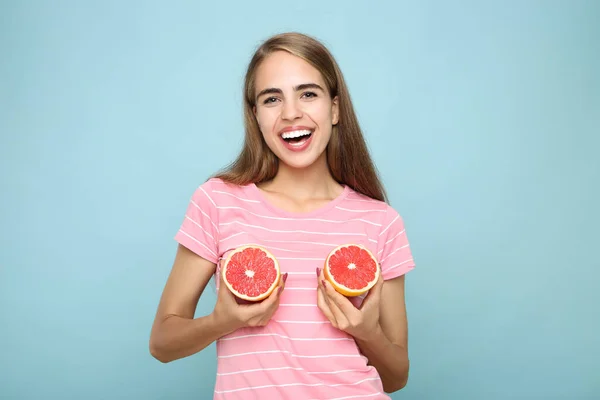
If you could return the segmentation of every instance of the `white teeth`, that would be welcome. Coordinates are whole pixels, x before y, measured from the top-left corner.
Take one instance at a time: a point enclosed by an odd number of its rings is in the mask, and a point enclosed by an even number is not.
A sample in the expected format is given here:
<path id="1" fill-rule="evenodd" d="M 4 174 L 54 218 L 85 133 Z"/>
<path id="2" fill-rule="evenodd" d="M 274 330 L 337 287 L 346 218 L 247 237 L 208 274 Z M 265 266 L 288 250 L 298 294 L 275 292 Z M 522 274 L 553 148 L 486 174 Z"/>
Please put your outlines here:
<path id="1" fill-rule="evenodd" d="M 295 138 L 308 135 L 312 133 L 311 132 L 310 130 L 301 130 L 297 131 L 285 132 L 282 136 L 283 139 L 288 139 Z"/>

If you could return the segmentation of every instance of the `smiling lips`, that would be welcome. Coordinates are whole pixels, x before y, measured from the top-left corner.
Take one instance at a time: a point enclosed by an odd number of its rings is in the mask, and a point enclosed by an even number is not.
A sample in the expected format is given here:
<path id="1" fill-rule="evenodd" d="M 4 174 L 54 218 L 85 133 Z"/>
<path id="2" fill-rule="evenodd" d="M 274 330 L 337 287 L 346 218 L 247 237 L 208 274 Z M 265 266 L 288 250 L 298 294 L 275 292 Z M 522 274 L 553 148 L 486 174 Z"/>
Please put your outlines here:
<path id="1" fill-rule="evenodd" d="M 309 128 L 305 127 L 293 127 L 284 129 L 280 135 L 285 147 L 289 150 L 297 152 L 305 150 L 309 145 L 311 141 L 312 137 L 313 130 Z"/>

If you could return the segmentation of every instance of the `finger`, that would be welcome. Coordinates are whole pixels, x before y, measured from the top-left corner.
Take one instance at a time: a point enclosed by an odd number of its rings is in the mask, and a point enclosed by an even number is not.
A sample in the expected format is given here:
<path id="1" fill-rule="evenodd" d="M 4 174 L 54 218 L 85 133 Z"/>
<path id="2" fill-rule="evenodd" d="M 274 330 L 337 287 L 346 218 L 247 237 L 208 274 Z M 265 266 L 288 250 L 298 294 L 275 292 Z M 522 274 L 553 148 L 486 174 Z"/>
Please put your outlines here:
<path id="1" fill-rule="evenodd" d="M 281 274 L 276 288 L 273 291 L 270 296 L 277 293 L 277 289 L 281 287 L 284 287 L 287 279 L 288 277 L 288 273 L 283 273 L 285 274 Z"/>
<path id="2" fill-rule="evenodd" d="M 259 304 L 257 308 L 257 313 L 264 314 L 268 314 L 271 309 L 274 311 L 278 306 L 281 294 L 283 292 L 288 275 L 288 273 L 286 273 L 281 276 L 279 283 L 268 297 Z"/>
<path id="3" fill-rule="evenodd" d="M 281 285 L 284 286 L 285 286 L 288 276 L 288 275 L 287 271 L 286 273 L 282 275 L 281 280 Z"/>
<path id="4" fill-rule="evenodd" d="M 349 325 L 349 319 L 346 315 L 334 302 L 330 300 L 326 300 L 327 303 L 331 312 L 337 323 L 336 327 L 342 329 L 346 329 Z"/>
<path id="5" fill-rule="evenodd" d="M 361 305 L 361 309 L 370 304 L 374 304 L 374 305 L 379 303 L 384 282 L 382 275 L 380 274 L 376 283 L 371 289 L 365 297 Z"/>
<path id="6" fill-rule="evenodd" d="M 319 268 L 316 269 L 318 280 L 318 288 L 321 292 L 323 299 L 324 303 L 330 308 L 331 308 L 331 300 L 328 295 L 325 285 L 326 280 L 325 279 L 323 270 Z"/>
<path id="7" fill-rule="evenodd" d="M 325 291 L 326 297 L 329 302 L 337 307 L 347 318 L 347 319 L 351 319 L 353 314 L 356 314 L 358 311 L 354 305 L 344 296 L 336 291 L 327 280 L 322 280 L 321 284 L 323 285 Z"/>
<path id="8" fill-rule="evenodd" d="M 270 295 L 263 303 L 258 315 L 260 319 L 258 323 L 259 326 L 265 326 L 271 319 L 274 314 L 278 308 L 282 292 L 283 292 L 288 275 L 288 273 L 286 273 L 281 276 L 279 284 L 273 291 Z"/>
<path id="9" fill-rule="evenodd" d="M 316 272 L 317 276 L 318 279 L 317 284 L 318 295 L 320 295 L 323 303 L 326 308 L 331 312 L 330 307 L 330 301 L 326 294 L 325 289 L 323 283 L 325 280 L 323 271 L 319 268 L 316 268 Z"/>
<path id="10" fill-rule="evenodd" d="M 325 299 L 325 295 L 324 295 L 321 287 L 317 287 L 317 304 L 319 308 L 325 316 L 332 324 L 333 326 L 337 328 L 337 321 Z"/>
<path id="11" fill-rule="evenodd" d="M 266 316 L 267 321 L 277 308 L 280 294 L 283 289 L 287 277 L 287 273 L 280 278 L 277 286 L 276 286 L 268 297 L 258 302 L 248 301 L 238 301 L 237 303 L 240 311 L 246 320 L 253 326 L 260 325 Z M 273 308 L 273 312 L 269 311 Z"/>
<path id="12" fill-rule="evenodd" d="M 337 323 L 337 328 L 345 330 L 350 326 L 350 322 L 356 319 L 356 314 L 358 311 L 354 306 L 347 298 L 335 291 L 331 285 L 326 280 L 322 280 L 322 288 L 325 300 L 331 312 Z M 332 295 L 336 297 L 341 297 L 342 301 L 341 300 L 342 307 L 338 304 Z"/>
<path id="13" fill-rule="evenodd" d="M 278 285 L 273 291 L 270 295 L 269 298 L 274 297 L 276 298 L 275 301 L 278 301 L 285 287 L 288 276 L 288 273 L 286 273 L 281 275 Z"/>

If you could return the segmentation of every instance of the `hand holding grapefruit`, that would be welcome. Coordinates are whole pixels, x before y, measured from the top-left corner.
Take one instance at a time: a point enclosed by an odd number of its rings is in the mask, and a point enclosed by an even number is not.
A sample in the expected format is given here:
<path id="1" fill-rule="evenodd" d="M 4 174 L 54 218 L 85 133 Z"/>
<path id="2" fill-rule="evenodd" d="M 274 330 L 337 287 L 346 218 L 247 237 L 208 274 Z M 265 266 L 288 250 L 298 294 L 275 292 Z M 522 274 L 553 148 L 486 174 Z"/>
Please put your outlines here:
<path id="1" fill-rule="evenodd" d="M 347 333 L 356 339 L 366 341 L 377 340 L 381 327 L 379 322 L 380 312 L 381 291 L 383 286 L 383 277 L 376 262 L 373 268 L 373 260 L 369 260 L 370 254 L 363 246 L 345 245 L 333 251 L 326 264 L 329 268 L 329 272 L 317 268 L 316 272 L 319 282 L 317 293 L 317 305 L 327 319 L 331 322 L 332 326 Z M 359 304 L 355 304 L 354 298 L 368 291 L 368 293 Z M 364 275 L 359 274 L 353 275 L 355 270 L 365 268 Z M 341 257 L 341 261 L 332 255 L 336 254 Z M 341 256 L 345 253 L 345 258 Z M 375 279 L 374 283 L 370 279 Z"/>
<path id="2" fill-rule="evenodd" d="M 241 247 L 233 251 L 222 264 L 221 271 L 219 275 L 220 283 L 216 303 L 212 315 L 220 329 L 226 334 L 243 327 L 265 326 L 278 308 L 280 296 L 285 285 L 287 274 L 281 274 L 276 260 L 267 250 L 259 246 L 252 245 Z"/>

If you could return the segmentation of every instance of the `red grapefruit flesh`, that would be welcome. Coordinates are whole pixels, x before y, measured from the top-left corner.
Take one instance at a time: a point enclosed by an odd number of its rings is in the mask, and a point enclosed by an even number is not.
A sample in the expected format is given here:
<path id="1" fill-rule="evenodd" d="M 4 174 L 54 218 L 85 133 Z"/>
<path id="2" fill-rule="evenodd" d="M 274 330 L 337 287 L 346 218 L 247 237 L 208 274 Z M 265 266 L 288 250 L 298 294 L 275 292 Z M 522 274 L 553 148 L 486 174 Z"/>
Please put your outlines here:
<path id="1" fill-rule="evenodd" d="M 266 249 L 257 245 L 246 245 L 233 250 L 227 257 L 222 266 L 222 272 L 225 284 L 232 293 L 237 297 L 244 300 L 254 302 L 262 300 L 269 296 L 278 285 L 280 278 L 280 270 L 278 262 L 274 256 Z"/>
<path id="2" fill-rule="evenodd" d="M 339 246 L 330 252 L 325 262 L 324 271 L 324 276 L 333 287 L 337 291 L 345 296 L 352 297 L 361 295 L 365 293 L 373 287 L 377 281 L 380 273 L 377 260 L 367 248 L 361 245 L 353 244 L 348 244 Z"/>

